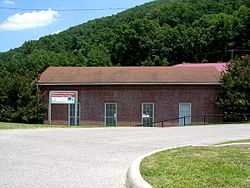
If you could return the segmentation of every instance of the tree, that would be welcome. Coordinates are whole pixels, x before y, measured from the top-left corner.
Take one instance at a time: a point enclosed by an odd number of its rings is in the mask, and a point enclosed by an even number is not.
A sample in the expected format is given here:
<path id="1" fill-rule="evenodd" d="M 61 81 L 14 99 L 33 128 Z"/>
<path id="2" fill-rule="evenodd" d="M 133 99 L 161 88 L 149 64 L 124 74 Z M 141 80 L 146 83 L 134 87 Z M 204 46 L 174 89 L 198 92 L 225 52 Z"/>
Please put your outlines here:
<path id="1" fill-rule="evenodd" d="M 235 44 L 236 48 L 250 49 L 250 8 L 245 6 L 241 6 L 239 10 L 235 13 L 235 16 L 239 19 L 239 23 L 237 26 L 236 31 L 238 31 L 234 34 L 236 35 L 234 42 L 235 40 Z"/>
<path id="2" fill-rule="evenodd" d="M 87 61 L 87 66 L 109 66 L 111 65 L 110 60 L 110 56 L 107 51 L 107 50 L 104 46 L 100 45 L 96 46 L 98 45 L 92 45 L 90 48 L 90 49 L 87 55 L 88 63 Z"/>
<path id="3" fill-rule="evenodd" d="M 240 118 L 244 118 L 244 114 L 250 114 L 250 58 L 249 56 L 242 59 L 239 59 L 231 62 L 228 66 L 227 70 L 224 75 L 222 79 L 222 91 L 218 99 L 218 104 L 221 109 L 222 109 L 226 116 L 226 119 L 230 120 L 234 120 L 240 117 L 236 114 L 243 114 Z"/>
<path id="4" fill-rule="evenodd" d="M 128 66 L 132 66 L 136 65 L 138 66 L 143 65 L 143 62 L 147 62 L 147 64 L 150 65 L 155 65 L 153 64 L 148 64 L 151 61 L 147 61 L 149 60 L 152 53 L 154 42 L 154 40 L 157 36 L 157 30 L 159 30 L 159 25 L 156 23 L 146 19 L 138 19 L 128 25 L 125 25 L 119 29 L 117 38 L 112 49 L 111 58 L 113 64 L 115 65 Z"/>
<path id="5" fill-rule="evenodd" d="M 38 95 L 36 86 L 35 82 L 26 75 L 9 74 L 9 77 L 5 77 L 5 78 L 0 80 L 0 117 L 1 121 L 6 121 L 28 123 L 42 123 L 45 112 L 44 104 L 39 103 L 40 96 Z"/>

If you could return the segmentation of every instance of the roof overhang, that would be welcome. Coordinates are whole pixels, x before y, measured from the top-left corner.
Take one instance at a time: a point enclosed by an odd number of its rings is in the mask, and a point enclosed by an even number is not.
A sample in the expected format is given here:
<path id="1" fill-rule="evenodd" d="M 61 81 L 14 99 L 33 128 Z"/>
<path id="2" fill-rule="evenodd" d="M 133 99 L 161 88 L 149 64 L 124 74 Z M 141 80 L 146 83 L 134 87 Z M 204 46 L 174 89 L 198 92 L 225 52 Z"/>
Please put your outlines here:
<path id="1" fill-rule="evenodd" d="M 113 85 L 221 85 L 221 83 L 219 82 L 122 82 L 110 83 L 106 82 L 100 83 L 91 83 L 73 82 L 38 82 L 38 85 L 43 86 L 96 86 Z"/>

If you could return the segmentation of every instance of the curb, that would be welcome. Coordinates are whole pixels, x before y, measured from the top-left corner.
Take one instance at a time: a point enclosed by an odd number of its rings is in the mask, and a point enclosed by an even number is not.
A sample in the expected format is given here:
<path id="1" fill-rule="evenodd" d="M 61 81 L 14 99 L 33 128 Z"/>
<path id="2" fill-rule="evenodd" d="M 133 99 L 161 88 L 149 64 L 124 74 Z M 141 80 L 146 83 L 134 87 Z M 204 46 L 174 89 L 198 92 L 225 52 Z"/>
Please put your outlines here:
<path id="1" fill-rule="evenodd" d="M 217 145 L 182 145 L 171 147 L 164 148 L 155 150 L 147 154 L 143 155 L 139 157 L 134 161 L 132 163 L 127 172 L 125 187 L 128 188 L 152 188 L 152 187 L 149 183 L 144 180 L 140 172 L 140 165 L 143 159 L 147 157 L 156 153 L 172 149 L 175 149 L 183 147 L 192 146 L 208 146 L 219 147 L 237 145 L 249 145 L 250 143 L 246 143 L 233 143 Z"/>
<path id="2" fill-rule="evenodd" d="M 240 145 L 250 145 L 250 142 L 238 142 L 240 143 L 235 142 L 237 143 L 232 143 L 224 144 L 214 145 L 214 147 L 222 147 L 227 146 Z"/>
<path id="3" fill-rule="evenodd" d="M 143 159 L 149 156 L 162 151 L 179 148 L 182 147 L 191 146 L 189 145 L 179 145 L 177 146 L 164 148 L 155 150 L 151 152 L 146 154 L 139 157 L 134 161 L 132 163 L 127 172 L 125 187 L 128 188 L 152 188 L 152 187 L 149 183 L 144 180 L 140 172 L 140 165 Z"/>

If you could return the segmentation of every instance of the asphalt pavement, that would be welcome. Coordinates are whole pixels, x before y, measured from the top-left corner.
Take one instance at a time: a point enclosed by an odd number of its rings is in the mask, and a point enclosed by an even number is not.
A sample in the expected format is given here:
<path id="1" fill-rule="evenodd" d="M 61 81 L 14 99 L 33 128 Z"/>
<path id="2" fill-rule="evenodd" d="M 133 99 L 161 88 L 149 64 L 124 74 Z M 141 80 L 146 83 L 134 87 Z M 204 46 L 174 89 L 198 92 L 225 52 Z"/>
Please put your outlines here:
<path id="1" fill-rule="evenodd" d="M 226 141 L 233 140 L 250 138 L 250 125 L 245 124 L 243 125 L 227 125 L 205 126 L 174 128 L 92 128 L 80 129 L 76 128 L 70 129 L 43 129 L 21 130 L 0 130 L 0 188 L 123 188 L 126 172 L 132 161 L 138 157 L 153 150 L 168 147 L 188 145 L 213 144 Z"/>

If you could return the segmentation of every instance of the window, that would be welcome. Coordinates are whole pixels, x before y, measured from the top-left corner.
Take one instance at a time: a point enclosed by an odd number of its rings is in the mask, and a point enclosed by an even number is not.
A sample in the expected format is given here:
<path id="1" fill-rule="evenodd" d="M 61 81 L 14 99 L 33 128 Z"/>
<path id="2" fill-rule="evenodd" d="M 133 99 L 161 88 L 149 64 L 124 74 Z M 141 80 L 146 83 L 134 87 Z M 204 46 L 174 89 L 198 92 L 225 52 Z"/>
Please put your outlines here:
<path id="1" fill-rule="evenodd" d="M 143 126 L 150 127 L 154 126 L 153 125 L 154 119 L 154 104 L 152 103 L 143 103 L 142 106 L 142 122 Z"/>
<path id="2" fill-rule="evenodd" d="M 105 103 L 105 125 L 108 126 L 117 126 L 117 104 L 115 103 Z"/>

